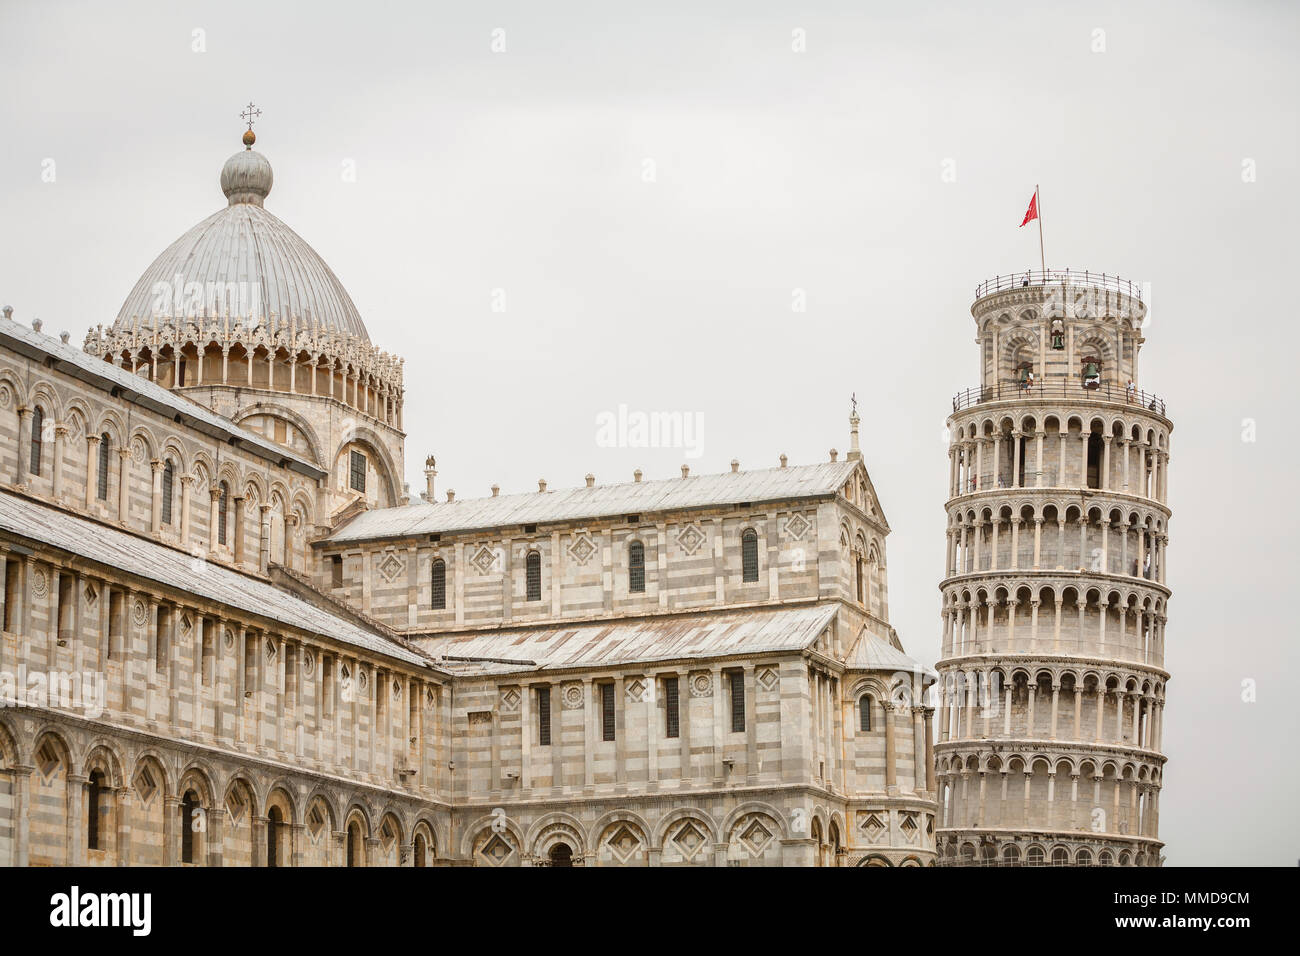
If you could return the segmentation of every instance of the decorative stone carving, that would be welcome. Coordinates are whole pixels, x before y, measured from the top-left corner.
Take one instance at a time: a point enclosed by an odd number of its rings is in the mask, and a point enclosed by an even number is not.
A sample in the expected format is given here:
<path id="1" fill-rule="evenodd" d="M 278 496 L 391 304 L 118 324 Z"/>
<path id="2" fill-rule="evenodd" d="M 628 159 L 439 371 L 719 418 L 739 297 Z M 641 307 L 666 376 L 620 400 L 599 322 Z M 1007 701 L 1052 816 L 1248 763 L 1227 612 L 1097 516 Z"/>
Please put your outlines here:
<path id="1" fill-rule="evenodd" d="M 696 524 L 688 524 L 677 533 L 677 543 L 684 553 L 690 556 L 694 555 L 706 541 L 706 534 Z"/>
<path id="2" fill-rule="evenodd" d="M 598 548 L 589 534 L 585 532 L 575 536 L 569 547 L 569 553 L 580 566 L 584 566 L 589 559 L 597 552 Z"/>
<path id="3" fill-rule="evenodd" d="M 797 513 L 787 518 L 784 524 L 785 534 L 794 540 L 802 540 L 803 536 L 813 526 L 801 513 Z"/>
<path id="4" fill-rule="evenodd" d="M 470 564 L 476 568 L 480 574 L 485 575 L 489 574 L 496 568 L 498 561 L 498 555 L 496 550 L 485 545 L 480 547 L 470 560 Z"/>
<path id="5" fill-rule="evenodd" d="M 406 563 L 404 558 L 396 549 L 389 547 L 376 560 L 376 567 L 379 574 L 389 583 L 394 583 L 397 579 L 406 569 Z"/>

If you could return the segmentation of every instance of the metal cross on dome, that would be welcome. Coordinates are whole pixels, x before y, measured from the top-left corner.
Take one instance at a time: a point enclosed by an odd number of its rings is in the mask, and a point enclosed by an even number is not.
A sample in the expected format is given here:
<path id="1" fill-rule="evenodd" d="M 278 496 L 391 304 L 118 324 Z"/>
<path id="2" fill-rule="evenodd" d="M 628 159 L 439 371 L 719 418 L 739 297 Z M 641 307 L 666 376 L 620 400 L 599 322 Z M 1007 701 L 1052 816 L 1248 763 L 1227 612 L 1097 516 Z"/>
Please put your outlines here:
<path id="1" fill-rule="evenodd" d="M 254 104 L 250 101 L 246 108 L 240 114 L 241 118 L 247 122 L 249 131 L 251 131 L 256 118 L 263 114 L 260 109 L 255 108 Z"/>
<path id="2" fill-rule="evenodd" d="M 856 392 L 851 393 L 852 412 L 856 413 L 857 403 L 856 396 Z"/>

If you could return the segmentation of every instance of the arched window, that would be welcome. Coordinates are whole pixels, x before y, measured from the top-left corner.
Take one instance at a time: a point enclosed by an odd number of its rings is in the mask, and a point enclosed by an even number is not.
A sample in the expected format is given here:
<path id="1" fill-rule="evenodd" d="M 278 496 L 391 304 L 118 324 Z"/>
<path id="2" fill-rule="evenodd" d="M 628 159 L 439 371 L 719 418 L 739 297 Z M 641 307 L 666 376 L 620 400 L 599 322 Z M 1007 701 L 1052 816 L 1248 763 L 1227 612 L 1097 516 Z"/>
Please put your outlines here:
<path id="1" fill-rule="evenodd" d="M 633 540 L 629 546 L 629 592 L 642 594 L 645 590 L 645 557 L 644 546 L 641 541 Z"/>
<path id="2" fill-rule="evenodd" d="M 166 459 L 162 472 L 161 491 L 162 496 L 161 503 L 161 523 L 168 526 L 172 525 L 175 470 L 172 459 Z"/>
<path id="3" fill-rule="evenodd" d="M 194 863 L 195 826 L 194 828 L 195 814 L 198 808 L 198 800 L 193 790 L 185 792 L 180 808 L 181 816 L 181 863 Z"/>
<path id="4" fill-rule="evenodd" d="M 44 411 L 40 406 L 36 406 L 33 412 L 31 426 L 31 450 L 29 466 L 29 473 L 40 476 L 42 452 L 42 434 L 44 427 Z"/>
<path id="5" fill-rule="evenodd" d="M 755 582 L 759 581 L 758 570 L 758 540 L 756 530 L 747 528 L 742 535 L 742 560 L 743 582 Z"/>
<path id="6" fill-rule="evenodd" d="M 1018 848 L 1014 845 L 1006 845 L 1003 850 L 1003 862 L 1010 864 L 1018 864 L 1020 860 L 1020 853 Z"/>
<path id="7" fill-rule="evenodd" d="M 101 849 L 100 842 L 100 826 L 101 796 L 104 780 L 102 771 L 96 770 L 91 772 L 87 786 L 87 848 L 93 850 Z"/>
<path id="8" fill-rule="evenodd" d="M 1053 849 L 1051 859 L 1053 865 L 1058 866 L 1068 865 L 1069 861 L 1069 851 L 1064 847 L 1057 847 Z"/>
<path id="9" fill-rule="evenodd" d="M 267 866 L 271 868 L 279 866 L 279 841 L 283 818 L 279 807 L 271 807 L 268 813 L 266 828 L 267 850 Z"/>
<path id="10" fill-rule="evenodd" d="M 425 867 L 427 854 L 427 842 L 423 833 L 417 833 L 414 842 L 414 856 L 413 865 L 416 867 Z"/>
<path id="11" fill-rule="evenodd" d="M 872 730 L 871 721 L 871 697 L 868 695 L 863 695 L 859 700 L 859 728 L 860 732 L 868 732 Z"/>
<path id="12" fill-rule="evenodd" d="M 222 545 L 227 545 L 228 491 L 228 484 L 222 481 L 219 486 L 218 507 L 218 542 Z"/>
<path id="13" fill-rule="evenodd" d="M 98 456 L 97 494 L 99 500 L 106 501 L 108 496 L 109 480 L 109 468 L 111 440 L 108 433 L 102 433 L 100 441 Z"/>
<path id="14" fill-rule="evenodd" d="M 550 867 L 572 867 L 572 849 L 568 844 L 560 842 L 553 846 L 550 850 L 548 855 Z"/>
<path id="15" fill-rule="evenodd" d="M 526 558 L 526 585 L 527 591 L 526 600 L 531 601 L 541 601 L 541 557 L 537 551 L 530 551 Z"/>
<path id="16" fill-rule="evenodd" d="M 442 559 L 435 559 L 432 564 L 431 579 L 431 605 L 433 609 L 442 610 L 446 608 L 446 565 Z"/>
<path id="17" fill-rule="evenodd" d="M 1036 845 L 1029 848 L 1026 855 L 1026 863 L 1031 866 L 1043 865 L 1045 859 L 1045 855 L 1042 848 Z"/>

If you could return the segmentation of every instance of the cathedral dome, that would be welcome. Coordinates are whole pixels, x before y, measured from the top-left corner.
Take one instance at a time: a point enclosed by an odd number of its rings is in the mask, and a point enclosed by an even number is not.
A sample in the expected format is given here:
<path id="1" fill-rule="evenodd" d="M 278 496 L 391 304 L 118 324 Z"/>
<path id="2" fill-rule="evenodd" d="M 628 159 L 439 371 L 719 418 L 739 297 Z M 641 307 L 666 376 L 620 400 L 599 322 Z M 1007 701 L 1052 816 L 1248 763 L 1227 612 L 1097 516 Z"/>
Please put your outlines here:
<path id="1" fill-rule="evenodd" d="M 229 204 L 193 227 L 164 250 L 138 280 L 119 312 L 113 328 L 127 330 L 137 322 L 147 325 L 166 318 L 214 316 L 253 317 L 256 324 L 297 320 L 300 327 L 316 323 L 323 330 L 344 332 L 368 342 L 368 333 L 354 304 L 341 282 L 313 248 L 277 217 L 262 208 L 274 182 L 270 161 L 249 147 L 226 160 L 219 181 Z"/>

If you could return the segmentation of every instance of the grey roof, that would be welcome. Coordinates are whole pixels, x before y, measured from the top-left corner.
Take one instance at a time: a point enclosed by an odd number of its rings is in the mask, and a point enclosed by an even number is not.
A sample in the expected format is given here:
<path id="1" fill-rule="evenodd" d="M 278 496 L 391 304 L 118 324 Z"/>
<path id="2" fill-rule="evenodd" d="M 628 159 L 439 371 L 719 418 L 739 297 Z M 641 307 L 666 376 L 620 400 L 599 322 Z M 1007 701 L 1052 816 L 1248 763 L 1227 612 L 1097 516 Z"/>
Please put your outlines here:
<path id="1" fill-rule="evenodd" d="M 434 503 L 421 501 L 407 506 L 363 512 L 330 537 L 329 541 L 342 542 L 494 528 L 506 526 L 623 515 L 811 497 L 834 494 L 850 476 L 857 462 L 844 461 L 652 481 L 632 482 Z"/>
<path id="2" fill-rule="evenodd" d="M 936 672 L 926 667 L 896 648 L 889 642 L 869 631 L 864 627 L 857 642 L 848 655 L 845 664 L 847 668 L 858 669 L 904 671 L 911 673 L 919 671 L 931 676 L 937 676 Z"/>
<path id="3" fill-rule="evenodd" d="M 322 477 L 326 473 L 315 464 L 261 436 L 235 425 L 232 421 L 193 401 L 158 385 L 137 374 L 15 321 L 0 319 L 0 343 L 27 357 L 43 362 L 52 357 L 58 370 L 107 391 L 116 388 L 120 398 L 174 419 L 179 415 L 183 423 L 200 432 L 225 440 L 235 437 L 237 447 L 315 478 Z"/>
<path id="4" fill-rule="evenodd" d="M 431 663 L 425 657 L 390 640 L 260 580 L 145 539 L 0 490 L 0 529 L 208 600 L 410 664 L 425 665 Z"/>
<path id="5" fill-rule="evenodd" d="M 678 616 L 604 622 L 420 639 L 420 646 L 434 656 L 492 658 L 497 661 L 462 662 L 440 659 L 440 665 L 456 674 L 483 674 L 611 667 L 636 663 L 798 651 L 810 646 L 834 619 L 838 609 L 834 604 L 775 609 L 758 609 L 719 613 L 702 612 Z"/>
<path id="6" fill-rule="evenodd" d="M 233 155 L 222 170 L 222 185 L 230 204 L 188 230 L 163 251 L 142 275 L 120 309 L 115 327 L 128 329 L 135 317 L 146 323 L 160 308 L 154 289 L 156 282 L 172 287 L 178 274 L 182 284 L 199 283 L 205 296 L 229 294 L 228 306 L 231 313 L 246 317 L 250 312 L 261 320 L 297 318 L 351 334 L 367 342 L 370 338 L 354 303 L 338 278 L 313 248 L 280 219 L 264 209 L 260 199 L 271 189 L 271 166 L 261 154 L 245 151 Z M 181 308 L 163 308 L 168 315 L 183 313 Z"/>

